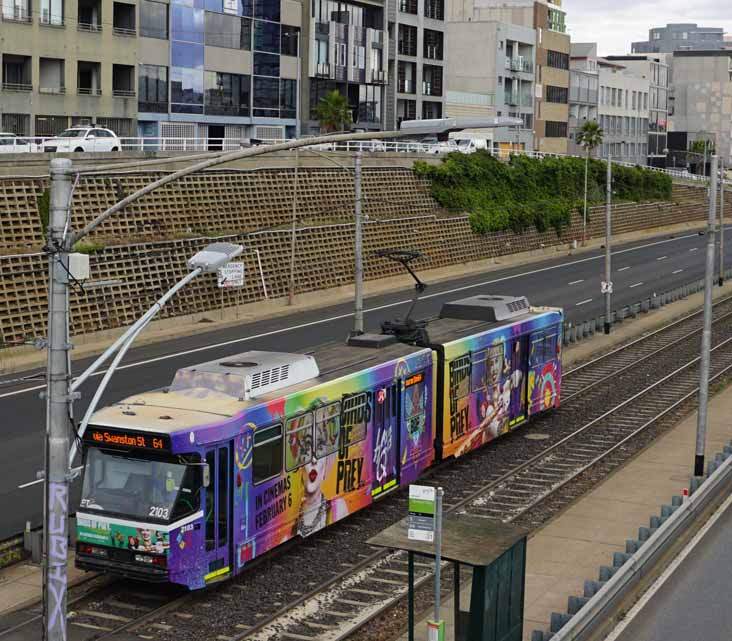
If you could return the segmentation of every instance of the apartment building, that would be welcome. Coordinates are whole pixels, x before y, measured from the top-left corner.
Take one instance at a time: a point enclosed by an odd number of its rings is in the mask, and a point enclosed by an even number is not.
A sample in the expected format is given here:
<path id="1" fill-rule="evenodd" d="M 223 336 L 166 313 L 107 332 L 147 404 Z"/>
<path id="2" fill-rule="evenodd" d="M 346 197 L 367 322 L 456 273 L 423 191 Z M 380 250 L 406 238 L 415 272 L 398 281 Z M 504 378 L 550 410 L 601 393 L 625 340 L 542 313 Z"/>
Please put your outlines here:
<path id="1" fill-rule="evenodd" d="M 573 155 L 580 155 L 585 153 L 585 149 L 577 141 L 577 136 L 584 123 L 590 121 L 598 121 L 598 100 L 599 70 L 596 43 L 571 43 L 570 70 L 569 115 L 569 141 L 568 152 Z M 592 154 L 598 156 L 601 150 L 596 148 Z"/>
<path id="2" fill-rule="evenodd" d="M 647 156 L 647 162 L 649 166 L 665 167 L 667 155 L 668 107 L 669 103 L 669 67 L 666 54 L 647 54 L 643 55 L 617 56 L 607 56 L 605 60 L 617 63 L 625 67 L 628 72 L 644 77 L 649 81 Z"/>
<path id="3" fill-rule="evenodd" d="M 1 130 L 27 135 L 53 135 L 74 124 L 94 123 L 110 127 L 122 135 L 134 135 L 136 131 L 137 109 L 137 4 L 107 0 L 3 0 L 0 12 L 0 55 L 2 70 L 0 90 L 0 126 Z"/>
<path id="4" fill-rule="evenodd" d="M 535 149 L 533 140 L 536 35 L 535 30 L 528 27 L 489 20 L 474 19 L 464 20 L 461 12 L 456 10 L 448 16 L 448 36 L 450 44 L 450 54 L 448 58 L 448 89 L 447 116 L 476 116 L 481 117 L 504 116 L 522 118 L 523 127 L 495 129 L 489 133 L 497 149 Z M 484 137 L 486 132 L 475 132 L 476 137 Z"/>
<path id="5" fill-rule="evenodd" d="M 559 0 L 448 0 L 450 29 L 454 23 L 497 23 L 533 30 L 534 35 L 533 98 L 532 128 L 533 148 L 540 151 L 567 154 L 568 142 L 569 90 L 569 63 L 570 41 L 565 28 L 565 14 Z M 480 29 L 476 29 L 476 33 L 471 40 L 474 46 L 470 47 L 450 36 L 448 58 L 451 71 L 461 65 L 477 66 L 484 65 L 489 69 L 492 62 L 475 53 L 493 46 L 489 43 L 477 49 L 480 39 Z M 496 110 L 496 115 L 503 116 L 518 114 L 523 118 L 529 110 L 521 104 L 522 110 L 511 104 Z M 527 45 L 519 38 L 525 38 L 528 32 L 524 32 L 521 36 L 517 36 L 519 56 L 522 44 Z M 519 86 L 523 91 L 523 84 L 529 82 L 528 75 L 519 79 Z M 449 81 L 452 93 L 453 72 L 449 71 Z M 529 135 L 525 132 L 522 144 L 526 144 Z M 449 103 L 460 98 L 451 94 Z M 486 33 L 490 35 L 492 27 L 486 27 Z"/>
<path id="6" fill-rule="evenodd" d="M 725 48 L 724 31 L 721 27 L 700 27 L 694 23 L 672 23 L 662 27 L 656 27 L 649 30 L 648 41 L 632 42 L 632 53 L 636 54 L 655 53 L 670 53 L 680 50 L 704 50 L 721 49 Z"/>
<path id="7" fill-rule="evenodd" d="M 444 0 L 396 0 L 388 3 L 390 43 L 389 64 L 389 85 L 387 89 L 387 129 L 397 128 L 402 120 L 442 118 L 445 114 L 445 103 L 447 91 L 446 80 L 447 36 Z"/>
<path id="8" fill-rule="evenodd" d="M 710 50 L 708 51 L 676 51 L 673 55 L 673 111 L 670 117 L 669 149 L 672 153 L 681 150 L 686 150 L 694 140 L 709 140 L 715 143 L 716 150 L 728 166 L 732 164 L 732 150 L 731 146 L 732 130 L 732 50 Z"/>
<path id="9" fill-rule="evenodd" d="M 648 152 L 648 136 L 650 83 L 649 78 L 632 72 L 618 62 L 613 62 L 600 58 L 598 62 L 599 79 L 598 120 L 603 132 L 602 158 L 610 154 L 614 160 L 646 165 Z"/>

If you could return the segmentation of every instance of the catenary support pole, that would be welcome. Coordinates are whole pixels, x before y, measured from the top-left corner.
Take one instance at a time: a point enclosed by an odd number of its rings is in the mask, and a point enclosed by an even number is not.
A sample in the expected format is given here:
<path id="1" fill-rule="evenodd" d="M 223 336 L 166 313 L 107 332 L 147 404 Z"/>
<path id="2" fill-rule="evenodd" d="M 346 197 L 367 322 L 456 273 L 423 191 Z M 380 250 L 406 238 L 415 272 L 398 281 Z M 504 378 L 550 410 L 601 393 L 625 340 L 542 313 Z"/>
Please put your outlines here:
<path id="1" fill-rule="evenodd" d="M 720 156 L 719 163 L 719 190 L 720 194 L 719 203 L 719 266 L 718 283 L 720 287 L 724 284 L 724 260 L 724 200 L 724 160 Z"/>
<path id="2" fill-rule="evenodd" d="M 605 281 L 606 285 L 605 298 L 605 312 L 604 333 L 609 334 L 611 329 L 612 313 L 611 301 L 612 295 L 611 253 L 611 240 L 612 232 L 611 228 L 612 220 L 612 161 L 609 153 L 607 158 L 606 211 L 605 257 Z"/>
<path id="3" fill-rule="evenodd" d="M 352 334 L 354 336 L 362 334 L 364 330 L 363 317 L 363 231 L 362 204 L 362 151 L 360 145 L 355 156 L 355 172 L 354 179 L 355 201 L 355 267 L 354 276 L 355 298 L 354 323 Z"/>
<path id="4" fill-rule="evenodd" d="M 288 305 L 293 305 L 295 294 L 295 267 L 296 245 L 296 230 L 297 210 L 298 188 L 299 151 L 300 150 L 295 148 L 295 161 L 292 206 L 292 221 L 291 238 L 290 275 L 288 289 Z"/>
<path id="5" fill-rule="evenodd" d="M 48 240 L 49 274 L 48 354 L 47 371 L 46 404 L 47 411 L 46 442 L 44 550 L 44 641 L 66 641 L 66 631 L 69 465 L 70 375 L 68 353 L 70 346 L 68 342 L 68 260 L 69 256 L 66 237 L 72 189 L 71 159 L 52 159 L 50 165 L 50 203 Z"/>
<path id="6" fill-rule="evenodd" d="M 712 293 L 714 273 L 714 266 L 716 210 L 717 174 L 718 161 L 717 156 L 713 154 L 711 158 L 711 177 L 710 184 L 705 273 L 704 304 L 703 325 L 700 372 L 699 395 L 694 472 L 694 476 L 704 476 L 704 458 L 707 417 L 711 340 L 712 302 Z"/>
<path id="7" fill-rule="evenodd" d="M 588 146 L 586 149 L 585 167 L 584 184 L 584 195 L 583 218 L 583 230 L 582 241 L 583 247 L 586 243 L 587 213 L 588 180 L 589 149 Z"/>

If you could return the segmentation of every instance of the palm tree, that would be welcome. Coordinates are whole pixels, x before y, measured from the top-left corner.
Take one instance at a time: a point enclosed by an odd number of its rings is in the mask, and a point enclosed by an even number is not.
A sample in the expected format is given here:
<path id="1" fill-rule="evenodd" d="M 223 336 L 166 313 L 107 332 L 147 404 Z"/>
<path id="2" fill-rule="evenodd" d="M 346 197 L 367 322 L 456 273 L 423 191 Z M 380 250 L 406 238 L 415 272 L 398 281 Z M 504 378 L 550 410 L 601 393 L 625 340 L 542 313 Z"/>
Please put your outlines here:
<path id="1" fill-rule="evenodd" d="M 587 209 L 588 171 L 589 158 L 592 150 L 602 144 L 604 132 L 596 121 L 594 120 L 584 122 L 577 135 L 576 142 L 584 147 L 586 152 L 585 165 L 584 190 L 583 232 L 583 246 L 586 241 Z"/>
<path id="2" fill-rule="evenodd" d="M 347 99 L 337 89 L 329 92 L 321 98 L 316 108 L 316 114 L 321 126 L 326 132 L 343 131 L 352 124 L 351 114 Z"/>

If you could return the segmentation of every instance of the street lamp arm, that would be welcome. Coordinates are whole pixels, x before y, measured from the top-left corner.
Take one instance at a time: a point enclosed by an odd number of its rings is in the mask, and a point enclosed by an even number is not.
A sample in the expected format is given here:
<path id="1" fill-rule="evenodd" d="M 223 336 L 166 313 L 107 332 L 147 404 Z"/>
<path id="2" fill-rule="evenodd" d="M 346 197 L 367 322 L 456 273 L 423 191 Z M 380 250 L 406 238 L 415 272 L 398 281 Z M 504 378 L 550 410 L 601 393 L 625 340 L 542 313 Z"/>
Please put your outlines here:
<path id="1" fill-rule="evenodd" d="M 119 350 L 105 374 L 90 403 L 79 427 L 77 434 L 78 440 L 83 437 L 89 420 L 118 365 L 136 338 L 176 293 L 204 271 L 202 267 L 197 267 L 177 283 L 158 300 L 132 325 L 86 370 L 71 385 L 72 392 L 79 388 L 115 351 Z M 73 466 L 73 462 L 77 452 L 77 443 L 73 442 L 70 450 L 69 465 Z"/>
<path id="2" fill-rule="evenodd" d="M 291 140 L 286 142 L 240 150 L 204 160 L 167 175 L 129 195 L 109 208 L 81 230 L 70 235 L 69 247 L 90 233 L 112 215 L 120 211 L 147 194 L 165 185 L 188 175 L 219 165 L 245 158 L 321 144 L 365 140 L 398 138 L 410 134 L 400 130 L 395 131 L 367 132 L 327 135 L 316 138 Z M 105 170 L 135 167 L 135 163 L 106 167 Z M 177 161 L 186 161 L 182 158 Z"/>

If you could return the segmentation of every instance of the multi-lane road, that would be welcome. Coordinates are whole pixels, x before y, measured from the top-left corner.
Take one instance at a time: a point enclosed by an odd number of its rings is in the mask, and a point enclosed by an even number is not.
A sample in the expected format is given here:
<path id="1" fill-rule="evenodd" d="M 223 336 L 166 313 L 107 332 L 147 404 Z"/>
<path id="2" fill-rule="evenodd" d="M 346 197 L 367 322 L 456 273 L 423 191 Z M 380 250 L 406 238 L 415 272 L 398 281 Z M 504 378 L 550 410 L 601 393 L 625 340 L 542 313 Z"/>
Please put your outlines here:
<path id="1" fill-rule="evenodd" d="M 177 368 L 253 349 L 288 351 L 304 350 L 320 343 L 346 336 L 352 322 L 352 306 L 344 304 L 201 333 L 131 350 L 103 397 L 102 403 L 108 403 L 148 389 L 168 385 Z M 556 257 L 527 265 L 501 269 L 442 282 L 429 288 L 418 305 L 415 315 L 419 317 L 435 316 L 444 301 L 481 293 L 526 295 L 531 303 L 564 307 L 567 320 L 575 322 L 602 314 L 605 302 L 599 288 L 604 266 L 602 249 L 578 255 Z M 43 461 L 44 402 L 38 398 L 43 386 L 37 382 L 4 386 L 0 377 L 0 434 L 4 440 L 0 453 L 3 482 L 0 488 L 0 540 L 21 531 L 28 520 L 38 525 L 42 514 L 41 485 L 33 482 Z M 614 308 L 630 304 L 650 295 L 703 277 L 705 237 L 692 231 L 672 237 L 663 236 L 617 246 L 613 253 Z M 370 298 L 365 303 L 365 326 L 376 330 L 380 321 L 405 313 L 412 291 L 406 290 Z M 75 407 L 76 416 L 81 416 L 99 380 L 98 376 L 90 379 L 81 389 L 82 397 Z M 91 359 L 74 362 L 74 373 L 80 373 Z M 4 377 L 8 379 L 30 374 L 26 372 Z"/>

